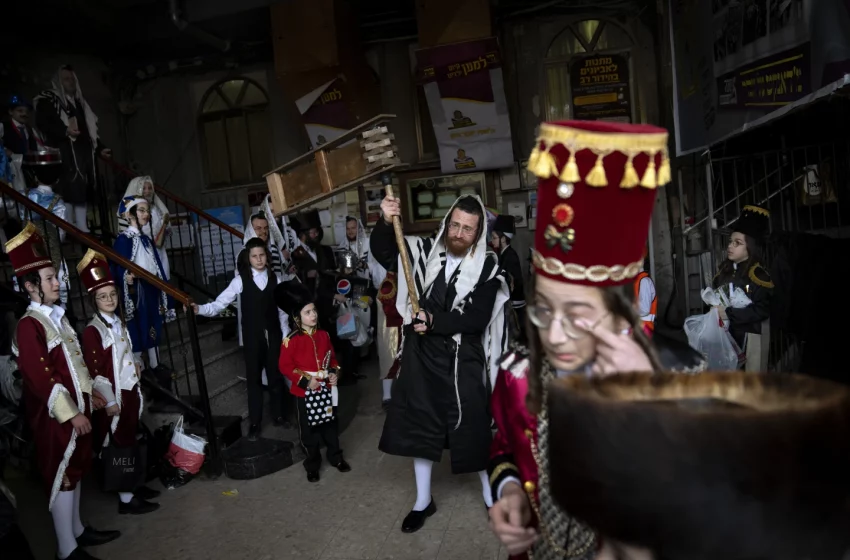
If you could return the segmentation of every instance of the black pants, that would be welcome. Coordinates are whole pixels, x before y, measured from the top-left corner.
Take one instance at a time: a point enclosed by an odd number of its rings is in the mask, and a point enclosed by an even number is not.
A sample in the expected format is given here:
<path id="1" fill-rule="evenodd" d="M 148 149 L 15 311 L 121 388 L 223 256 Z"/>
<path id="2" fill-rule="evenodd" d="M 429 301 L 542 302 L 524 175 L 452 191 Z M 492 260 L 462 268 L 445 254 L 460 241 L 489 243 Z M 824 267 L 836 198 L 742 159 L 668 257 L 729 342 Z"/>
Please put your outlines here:
<path id="1" fill-rule="evenodd" d="M 247 364 L 246 371 L 248 390 L 249 417 L 251 424 L 260 424 L 263 416 L 263 396 L 262 371 L 265 366 L 268 383 L 269 397 L 270 401 L 269 406 L 272 418 L 286 417 L 288 410 L 286 403 L 289 399 L 288 391 L 284 391 L 285 385 L 283 377 L 280 373 L 274 354 L 269 352 L 265 339 L 260 339 L 256 346 L 260 354 L 258 358 Z M 246 352 L 250 351 L 246 348 Z"/>
<path id="2" fill-rule="evenodd" d="M 305 451 L 306 457 L 303 467 L 309 472 L 319 470 L 322 460 L 319 446 L 324 443 L 327 449 L 326 454 L 328 462 L 335 466 L 343 459 L 342 450 L 339 443 L 338 426 L 336 419 L 317 426 L 310 426 L 308 423 L 305 398 L 296 398 L 299 430 L 301 444 Z"/>

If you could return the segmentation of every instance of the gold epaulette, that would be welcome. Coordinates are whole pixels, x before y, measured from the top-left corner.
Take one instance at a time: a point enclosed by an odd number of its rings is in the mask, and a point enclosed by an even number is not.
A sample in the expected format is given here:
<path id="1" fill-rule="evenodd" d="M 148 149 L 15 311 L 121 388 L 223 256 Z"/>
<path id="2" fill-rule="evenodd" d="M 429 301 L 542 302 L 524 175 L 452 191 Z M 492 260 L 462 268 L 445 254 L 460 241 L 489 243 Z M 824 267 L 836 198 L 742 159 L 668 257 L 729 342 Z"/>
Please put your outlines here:
<path id="1" fill-rule="evenodd" d="M 770 289 L 774 288 L 774 285 L 767 270 L 758 262 L 749 268 L 748 275 L 753 282 L 762 287 Z M 765 278 L 758 278 L 759 273 Z"/>

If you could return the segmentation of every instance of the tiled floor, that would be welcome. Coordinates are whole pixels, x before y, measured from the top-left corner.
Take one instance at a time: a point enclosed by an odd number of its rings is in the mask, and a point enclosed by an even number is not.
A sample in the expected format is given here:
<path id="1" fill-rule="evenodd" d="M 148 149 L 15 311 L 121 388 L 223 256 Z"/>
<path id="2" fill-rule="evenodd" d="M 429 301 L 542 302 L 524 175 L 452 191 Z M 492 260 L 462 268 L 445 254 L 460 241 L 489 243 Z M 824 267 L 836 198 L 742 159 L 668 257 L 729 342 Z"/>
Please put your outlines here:
<path id="1" fill-rule="evenodd" d="M 373 374 L 358 384 L 359 402 L 357 415 L 340 439 L 353 472 L 343 474 L 324 466 L 320 483 L 310 484 L 300 463 L 276 474 L 252 481 L 234 481 L 223 477 L 215 481 L 197 480 L 182 488 L 162 493 L 160 511 L 141 517 L 116 516 L 114 497 L 85 492 L 83 511 L 95 527 L 120 529 L 124 535 L 117 541 L 88 551 L 103 560 L 314 559 L 500 559 L 508 556 L 489 531 L 477 475 L 451 476 L 447 459 L 434 468 L 433 493 L 439 511 L 415 534 L 401 534 L 400 523 L 414 502 L 414 484 L 411 460 L 385 455 L 376 449 L 385 417 L 380 411 L 380 383 Z M 45 550 L 38 558 L 50 559 L 53 550 Z M 42 522 L 50 524 L 49 517 L 42 517 Z M 235 490 L 239 495 L 225 495 Z M 45 532 L 45 540 L 53 537 Z"/>

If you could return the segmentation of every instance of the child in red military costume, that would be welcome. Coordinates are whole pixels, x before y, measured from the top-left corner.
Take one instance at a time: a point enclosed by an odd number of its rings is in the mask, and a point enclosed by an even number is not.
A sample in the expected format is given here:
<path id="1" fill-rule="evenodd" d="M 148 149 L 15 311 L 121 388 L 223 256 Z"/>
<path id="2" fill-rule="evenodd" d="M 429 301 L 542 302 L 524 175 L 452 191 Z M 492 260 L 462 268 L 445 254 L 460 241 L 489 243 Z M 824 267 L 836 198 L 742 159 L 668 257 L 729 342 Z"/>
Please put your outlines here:
<path id="1" fill-rule="evenodd" d="M 345 460 L 339 443 L 338 428 L 335 412 L 338 401 L 337 385 L 339 368 L 328 333 L 317 328 L 318 316 L 313 298 L 309 290 L 296 279 L 278 285 L 275 291 L 275 299 L 279 308 L 288 314 L 292 328 L 291 335 L 283 341 L 279 361 L 279 370 L 291 383 L 291 392 L 296 398 L 300 440 L 307 456 L 304 463 L 309 482 L 318 482 L 321 463 L 320 444 L 324 443 L 327 449 L 326 455 L 329 462 L 342 473 L 352 470 Z"/>
<path id="2" fill-rule="evenodd" d="M 104 410 L 97 411 L 93 416 L 93 432 L 96 442 L 119 447 L 132 447 L 138 444 L 136 437 L 143 407 L 143 398 L 139 384 L 141 360 L 133 355 L 131 340 L 119 304 L 118 293 L 106 259 L 102 254 L 89 249 L 77 266 L 79 276 L 87 291 L 91 295 L 96 311 L 83 333 L 85 361 L 92 376 L 94 389 L 103 396 L 107 402 Z M 159 504 L 146 501 L 159 495 L 157 491 L 142 486 L 133 492 L 119 492 L 119 514 L 142 514 L 152 512 L 159 508 Z"/>
<path id="3" fill-rule="evenodd" d="M 33 433 L 40 472 L 46 484 L 49 495 L 48 507 L 52 516 L 58 544 L 57 556 L 61 559 L 86 560 L 93 558 L 82 547 L 106 543 L 121 535 L 116 531 L 97 531 L 83 525 L 80 518 L 80 480 L 90 467 L 92 438 L 90 421 L 92 406 L 101 407 L 105 402 L 99 394 L 92 394 L 92 380 L 85 364 L 77 335 L 64 315 L 64 310 L 55 304 L 59 298 L 59 283 L 40 234 L 32 223 L 27 223 L 23 231 L 5 245 L 19 282 L 32 301 L 17 326 L 13 347 L 24 382 L 23 397 L 27 419 Z"/>
<path id="4" fill-rule="evenodd" d="M 662 362 L 642 328 L 635 300 L 633 284 L 642 267 L 656 189 L 670 181 L 666 131 L 652 126 L 573 121 L 543 124 L 528 168 L 539 177 L 538 198 L 538 223 L 532 262 L 535 269 L 529 292 L 529 349 L 517 346 L 503 358 L 490 403 L 497 431 L 491 447 L 490 481 L 495 502 L 489 513 L 494 531 L 513 557 L 540 560 L 567 558 L 587 560 L 596 557 L 601 547 L 595 531 L 565 514 L 552 499 L 548 476 L 548 414 L 545 396 L 547 384 L 554 378 L 571 375 L 606 375 L 627 371 L 658 371 Z"/>

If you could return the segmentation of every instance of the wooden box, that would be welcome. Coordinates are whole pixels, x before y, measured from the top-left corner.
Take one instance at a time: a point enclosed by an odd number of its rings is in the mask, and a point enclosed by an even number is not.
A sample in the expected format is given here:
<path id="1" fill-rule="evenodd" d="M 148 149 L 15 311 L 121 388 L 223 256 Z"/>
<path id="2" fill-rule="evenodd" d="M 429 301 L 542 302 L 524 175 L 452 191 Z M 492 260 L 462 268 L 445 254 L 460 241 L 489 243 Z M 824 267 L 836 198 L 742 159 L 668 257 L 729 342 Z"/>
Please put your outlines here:
<path id="1" fill-rule="evenodd" d="M 265 175 L 275 214 L 291 214 L 310 206 L 324 199 L 356 187 L 369 179 L 404 166 L 398 158 L 393 135 L 388 131 L 386 123 L 396 115 L 379 115 L 348 131 L 341 136 L 283 165 Z"/>

